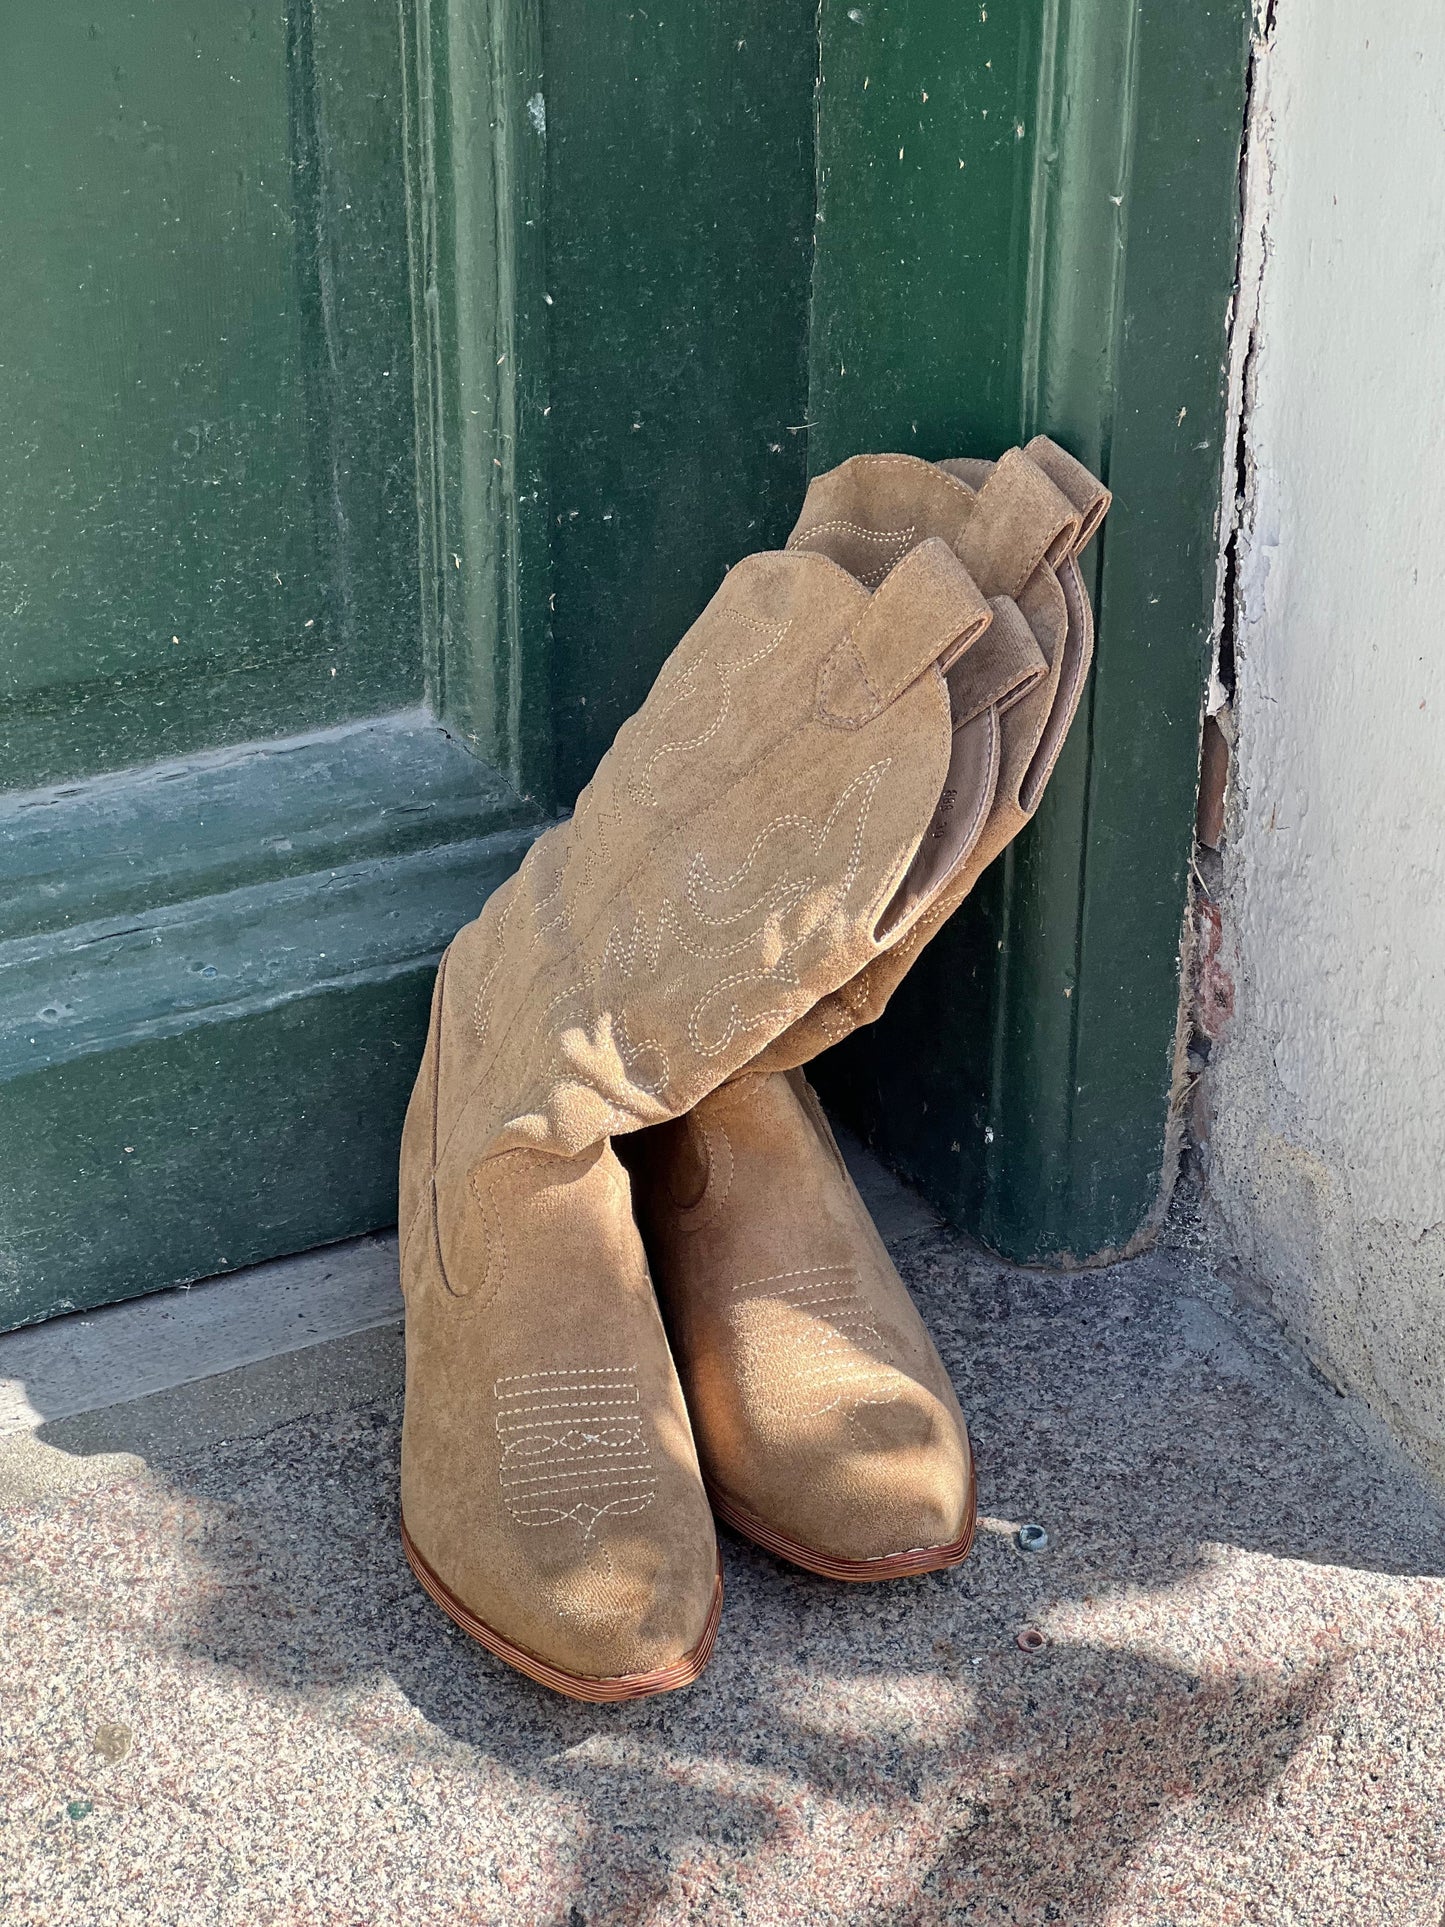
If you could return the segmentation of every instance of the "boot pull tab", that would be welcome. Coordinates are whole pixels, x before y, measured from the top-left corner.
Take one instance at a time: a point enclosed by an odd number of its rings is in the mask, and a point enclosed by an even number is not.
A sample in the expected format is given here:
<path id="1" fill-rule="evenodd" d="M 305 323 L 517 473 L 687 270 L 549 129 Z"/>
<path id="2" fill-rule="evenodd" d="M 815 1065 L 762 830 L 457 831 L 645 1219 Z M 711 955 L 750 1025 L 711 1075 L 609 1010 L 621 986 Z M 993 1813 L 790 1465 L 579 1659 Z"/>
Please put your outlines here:
<path id="1" fill-rule="evenodd" d="M 1093 538 L 1113 502 L 1111 492 L 1081 463 L 1046 436 L 1038 435 L 1027 444 L 1024 452 L 1049 478 L 1072 505 L 1080 520 L 1080 531 L 1072 553 L 1077 556 Z"/>
<path id="2" fill-rule="evenodd" d="M 1095 478 L 1090 470 L 1045 435 L 1038 435 L 1029 442 L 1023 451 L 1067 499 L 1079 518 L 1080 527 L 1073 553 L 1077 557 L 1093 538 L 1112 503 L 1111 491 Z M 960 482 L 975 496 L 981 493 L 997 466 L 994 462 L 975 458 L 950 458 L 935 465 L 953 480 Z"/>
<path id="3" fill-rule="evenodd" d="M 1072 500 L 1026 450 L 1012 449 L 1002 456 L 977 494 L 974 509 L 957 543 L 958 555 L 988 594 L 1017 597 L 1037 568 L 1046 563 L 1056 568 L 1081 545 L 1082 519 Z"/>
<path id="4" fill-rule="evenodd" d="M 1047 679 L 1049 667 L 1030 624 L 1010 597 L 991 597 L 993 620 L 987 631 L 967 653 L 948 677 L 955 734 L 989 707 L 996 708 L 1002 715 Z"/>
<path id="5" fill-rule="evenodd" d="M 914 548 L 893 568 L 853 626 L 825 658 L 819 674 L 817 708 L 822 720 L 835 727 L 855 730 L 873 720 L 933 664 L 946 671 L 988 627 L 993 613 L 975 581 L 945 541 L 933 536 Z"/>

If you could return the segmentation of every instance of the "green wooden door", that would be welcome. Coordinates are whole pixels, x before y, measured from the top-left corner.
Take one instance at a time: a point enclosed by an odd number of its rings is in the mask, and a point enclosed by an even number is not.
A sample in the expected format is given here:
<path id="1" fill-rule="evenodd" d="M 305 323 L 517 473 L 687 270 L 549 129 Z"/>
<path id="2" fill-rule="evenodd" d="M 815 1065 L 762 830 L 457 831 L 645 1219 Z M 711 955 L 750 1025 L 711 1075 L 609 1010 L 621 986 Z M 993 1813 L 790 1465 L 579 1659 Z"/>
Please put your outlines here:
<path id="1" fill-rule="evenodd" d="M 1032 0 L 631 9 L 585 0 L 140 0 L 107 9 L 7 7 L 0 81 L 0 317 L 0 1326 L 123 1296 L 385 1223 L 394 1212 L 394 1147 L 437 952 L 580 783 L 728 564 L 787 532 L 808 473 L 859 447 L 987 453 L 1043 427 L 1108 473 L 1119 499 L 1097 567 L 1102 640 L 1092 705 L 1038 823 L 912 980 L 883 1029 L 821 1075 L 953 1214 L 1011 1253 L 1094 1253 L 1134 1234 L 1154 1201 L 1162 1155 L 1202 657 L 1209 626 L 1247 21 L 1243 0 Z"/>
<path id="2" fill-rule="evenodd" d="M 436 679 L 420 607 L 413 350 L 402 49 L 394 4 L 152 0 L 103 6 L 5 6 L 0 81 L 0 676 L 0 1325 L 123 1296 L 346 1234 L 394 1215 L 394 1145 L 436 952 L 519 855 L 538 809 L 441 731 L 426 705 Z"/>

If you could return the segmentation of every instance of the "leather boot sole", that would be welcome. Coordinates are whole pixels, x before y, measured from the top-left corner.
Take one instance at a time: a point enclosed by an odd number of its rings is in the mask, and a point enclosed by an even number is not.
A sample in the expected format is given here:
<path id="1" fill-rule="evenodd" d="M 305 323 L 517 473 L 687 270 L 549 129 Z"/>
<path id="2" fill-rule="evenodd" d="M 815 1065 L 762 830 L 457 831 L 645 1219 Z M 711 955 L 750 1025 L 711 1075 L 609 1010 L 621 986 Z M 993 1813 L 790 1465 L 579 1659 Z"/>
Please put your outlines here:
<path id="1" fill-rule="evenodd" d="M 869 1582 L 908 1577 L 947 1569 L 964 1562 L 972 1546 L 977 1528 L 977 1497 L 964 1533 L 957 1540 L 941 1546 L 917 1548 L 873 1559 L 861 1560 L 841 1558 L 809 1547 L 774 1528 L 725 1496 L 718 1488 L 708 1482 L 707 1490 L 715 1515 L 735 1531 L 767 1551 L 818 1576 L 848 1582 Z"/>
<path id="2" fill-rule="evenodd" d="M 604 1678 L 568 1673 L 519 1646 L 475 1616 L 436 1576 L 411 1540 L 402 1519 L 401 1534 L 404 1553 L 419 1583 L 435 1604 L 465 1632 L 496 1657 L 538 1683 L 571 1698 L 591 1703 L 614 1703 L 630 1701 L 683 1688 L 695 1682 L 711 1659 L 719 1623 L 724 1588 L 720 1561 L 709 1615 L 700 1641 L 691 1653 L 669 1666 L 644 1673 Z"/>

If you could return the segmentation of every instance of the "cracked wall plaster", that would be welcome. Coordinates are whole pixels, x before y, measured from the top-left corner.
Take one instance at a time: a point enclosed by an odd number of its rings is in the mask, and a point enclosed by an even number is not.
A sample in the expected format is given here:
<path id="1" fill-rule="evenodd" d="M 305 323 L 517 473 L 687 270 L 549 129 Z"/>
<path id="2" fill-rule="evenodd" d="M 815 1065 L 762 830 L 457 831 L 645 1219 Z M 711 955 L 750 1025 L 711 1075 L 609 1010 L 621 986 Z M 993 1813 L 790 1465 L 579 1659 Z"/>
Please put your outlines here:
<path id="1" fill-rule="evenodd" d="M 1342 0 L 1281 0 L 1257 54 L 1247 166 L 1244 300 L 1258 298 L 1243 369 L 1244 487 L 1231 588 L 1235 743 L 1224 876 L 1224 931 L 1236 1006 L 1214 1055 L 1208 1195 L 1217 1227 L 1293 1333 L 1331 1380 L 1369 1400 L 1409 1450 L 1445 1481 L 1445 615 L 1445 47 L 1436 0 L 1401 0 L 1384 13 Z"/>

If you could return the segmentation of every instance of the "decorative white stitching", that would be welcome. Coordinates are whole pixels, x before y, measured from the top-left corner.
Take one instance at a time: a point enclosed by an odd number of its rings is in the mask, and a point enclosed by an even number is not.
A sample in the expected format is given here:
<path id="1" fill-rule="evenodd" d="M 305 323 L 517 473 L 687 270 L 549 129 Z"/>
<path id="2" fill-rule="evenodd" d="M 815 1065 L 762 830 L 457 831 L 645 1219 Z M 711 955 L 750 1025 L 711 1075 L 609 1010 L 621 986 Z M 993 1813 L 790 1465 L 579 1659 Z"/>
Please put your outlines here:
<path id="1" fill-rule="evenodd" d="M 818 524 L 790 538 L 786 546 L 789 551 L 800 552 L 816 537 L 835 532 L 852 535 L 864 541 L 889 544 L 889 552 L 880 562 L 863 571 L 851 571 L 865 586 L 876 587 L 911 546 L 917 525 L 908 525 L 905 529 L 877 531 L 845 518 L 835 518 Z"/>
<path id="2" fill-rule="evenodd" d="M 978 494 L 959 479 L 933 463 L 927 462 L 921 458 L 902 455 L 878 455 L 864 458 L 873 466 L 906 466 L 912 468 L 921 467 L 929 470 L 952 489 L 962 494 L 970 504 L 976 502 Z M 991 470 L 998 465 L 993 463 Z"/>
<path id="3" fill-rule="evenodd" d="M 473 1168 L 469 1176 L 469 1190 L 484 1219 L 484 1235 L 485 1266 L 479 1286 L 485 1293 L 480 1306 L 489 1304 L 500 1288 L 506 1269 L 506 1243 L 496 1202 L 484 1189 L 485 1178 L 490 1168 L 484 1163 Z M 445 1280 L 448 1290 L 456 1296 L 471 1296 L 471 1287 L 465 1284 L 459 1289 L 452 1285 L 448 1276 Z"/>
<path id="4" fill-rule="evenodd" d="M 718 895 L 726 894 L 745 879 L 762 848 L 776 831 L 783 828 L 796 828 L 811 832 L 816 826 L 812 818 L 793 812 L 777 816 L 757 835 L 751 848 L 734 871 L 715 882 L 708 876 L 707 889 Z M 731 916 L 708 916 L 697 902 L 700 875 L 708 875 L 705 859 L 695 855 L 689 866 L 685 887 L 689 906 L 701 921 L 712 927 L 721 927 L 727 923 L 739 921 L 755 912 L 756 902 Z M 811 885 L 812 877 L 802 880 Z"/>
<path id="5" fill-rule="evenodd" d="M 583 1527 L 584 1540 L 590 1539 L 603 1516 L 642 1511 L 655 1497 L 658 1482 L 646 1433 L 635 1367 L 575 1367 L 505 1375 L 494 1381 L 495 1427 L 501 1450 L 497 1474 L 503 1503 L 514 1522 L 534 1529 L 571 1521 Z M 605 1409 L 612 1415 L 595 1419 L 587 1414 Z"/>
<path id="6" fill-rule="evenodd" d="M 788 550 L 796 550 L 815 535 L 835 530 L 855 534 L 873 541 L 891 541 L 906 545 L 915 532 L 915 524 L 902 529 L 878 531 L 846 518 L 834 518 L 811 526 L 806 530 L 791 536 L 786 546 Z"/>
<path id="7" fill-rule="evenodd" d="M 748 983 L 766 983 L 797 990 L 802 986 L 791 964 L 803 941 L 801 936 L 784 948 L 772 967 L 732 973 L 712 985 L 700 996 L 688 1018 L 688 1035 L 694 1049 L 703 1057 L 718 1056 L 741 1030 L 754 1028 L 765 1022 L 785 1021 L 795 1014 L 787 1002 L 744 1017 L 735 999 L 722 1035 L 711 1043 L 704 1042 L 700 1029 L 704 1010 L 721 994 Z M 892 759 L 884 759 L 860 774 L 841 793 L 812 843 L 813 856 L 820 854 L 855 790 L 865 791 L 857 812 L 849 859 L 844 875 L 830 892 L 830 907 L 839 907 L 846 900 L 858 873 L 866 827 L 877 788 Z M 756 839 L 752 850 L 737 871 L 717 885 L 696 883 L 721 895 L 745 878 L 765 840 L 779 827 L 798 823 L 796 816 L 777 818 Z M 801 902 L 815 886 L 816 877 L 810 872 L 807 876 L 773 885 L 752 908 L 766 912 L 779 891 Z M 706 874 L 706 863 L 699 856 L 690 868 L 690 881 Z M 755 934 L 760 935 L 764 926 L 760 921 Z"/>
<path id="8" fill-rule="evenodd" d="M 555 1466 L 532 1477 L 511 1475 L 502 1480 L 504 1492 L 517 1492 L 534 1497 L 540 1494 L 529 1489 L 569 1490 L 574 1496 L 583 1495 L 599 1483 L 599 1474 L 608 1486 L 618 1483 L 640 1483 L 634 1479 L 614 1479 L 612 1473 L 647 1472 L 650 1478 L 650 1458 L 644 1453 L 622 1451 L 618 1449 L 594 1469 L 579 1469 L 558 1486 L 558 1470 Z"/>
<path id="9" fill-rule="evenodd" d="M 500 1000 L 488 1028 L 488 1049 L 469 1070 L 468 1087 L 456 1105 L 446 1144 L 438 1148 L 443 1155 L 462 1122 L 471 1114 L 469 1107 L 495 1065 L 500 1053 L 511 1044 L 521 1045 L 520 1032 L 526 1032 L 529 1049 L 560 1007 L 576 1009 L 580 1024 L 590 1029 L 601 1006 L 598 993 L 605 988 L 602 970 L 583 967 L 579 954 L 605 912 L 600 903 L 591 917 L 579 918 L 566 933 L 568 939 L 548 961 L 549 971 L 569 962 L 574 965 L 572 986 L 559 992 L 540 1013 L 525 995 Z M 575 864 L 588 862 L 592 846 L 613 819 L 621 820 L 617 794 L 624 770 L 643 734 L 631 725 L 625 725 L 613 750 L 606 755 L 592 784 L 579 803 L 578 815 L 565 835 L 572 847 L 562 857 L 563 897 L 571 897 L 570 882 L 577 875 Z M 789 743 L 806 738 L 816 719 L 812 711 L 767 738 L 764 752 L 760 750 L 743 769 L 731 773 L 705 807 L 717 808 L 756 772 L 762 760 L 786 755 Z M 625 1128 L 656 1121 L 655 1104 L 617 1102 L 616 1098 L 598 1089 L 599 1118 L 614 1119 Z M 785 1003 L 748 1015 L 745 1028 L 755 1029 L 770 1022 L 785 1026 L 800 1014 L 797 1005 L 803 1000 L 796 995 Z M 860 599 L 863 594 L 852 577 L 825 556 L 796 555 L 793 561 L 835 573 Z M 774 921 L 793 908 L 797 899 L 785 897 L 753 907 Z M 519 1091 L 514 1116 L 522 1116 L 527 1107 L 546 1104 L 532 1091 Z M 796 978 L 789 986 L 788 955 L 796 953 L 796 944 L 785 954 L 781 970 L 776 972 L 782 988 L 797 990 Z M 741 619 L 745 625 L 765 633 L 759 618 L 732 611 L 716 612 Z M 679 944 L 692 955 L 709 956 L 708 947 L 691 943 L 679 932 Z M 614 933 L 614 953 L 631 944 L 624 925 Z M 744 589 L 757 578 L 757 569 L 736 572 Z M 686 818 L 681 816 L 674 822 L 659 827 L 659 833 L 674 834 Z M 731 1014 L 729 1040 L 741 1025 L 741 1012 Z M 530 922 L 536 907 L 529 897 L 521 913 Z M 558 871 L 551 877 L 547 900 L 550 905 L 557 885 Z M 547 925 L 549 933 L 561 927 L 566 920 L 561 915 Z M 860 848 L 865 825 L 860 821 L 854 843 Z M 534 944 L 541 943 L 542 933 L 534 929 L 530 933 Z M 525 888 L 516 888 L 508 902 L 526 894 Z M 518 875 L 531 884 L 526 862 Z M 635 938 L 650 940 L 651 931 L 638 931 Z M 856 873 L 845 882 L 844 893 L 856 882 Z M 628 881 L 624 879 L 618 891 L 625 896 Z M 875 771 L 866 772 L 868 780 L 876 784 Z M 587 844 L 579 859 L 575 845 Z M 541 845 L 532 846 L 541 864 Z M 754 939 L 764 936 L 765 928 L 760 925 Z M 669 905 L 662 914 L 675 916 Z M 831 906 L 823 905 L 820 913 L 826 914 Z M 679 664 L 678 677 L 687 672 Z M 697 815 L 696 807 L 684 815 Z M 773 631 L 767 631 L 770 647 Z"/>
<path id="10" fill-rule="evenodd" d="M 494 1389 L 504 1384 L 561 1378 L 574 1379 L 593 1377 L 613 1378 L 619 1374 L 617 1368 L 572 1368 L 549 1370 L 533 1373 L 503 1375 L 494 1382 Z"/>
<path id="11" fill-rule="evenodd" d="M 720 1210 L 725 1204 L 730 1193 L 736 1170 L 736 1163 L 730 1134 L 722 1120 L 701 1124 L 708 1157 L 708 1174 L 704 1197 L 713 1191 L 714 1171 L 725 1167 L 720 1189 L 710 1198 L 712 1211 Z M 714 1155 L 720 1151 L 721 1157 Z"/>
<path id="12" fill-rule="evenodd" d="M 792 625 L 790 619 L 771 629 L 762 620 L 731 609 L 718 610 L 718 618 L 730 620 L 767 638 L 757 649 L 730 662 L 700 656 L 677 675 L 675 689 L 669 685 L 664 690 L 672 699 L 648 720 L 659 725 L 684 702 L 695 679 L 705 671 L 713 671 L 721 685 L 717 707 L 709 725 L 694 736 L 667 741 L 656 747 L 644 766 L 633 771 L 628 786 L 633 799 L 651 808 L 658 802 L 652 787 L 652 774 L 659 760 L 666 755 L 693 751 L 705 745 L 723 728 L 732 706 L 732 677 L 767 659 L 781 645 Z"/>
<path id="13" fill-rule="evenodd" d="M 585 1411 L 622 1408 L 631 1409 L 631 1401 L 593 1401 L 577 1401 L 566 1407 L 543 1405 L 517 1408 L 524 1413 L 539 1413 L 564 1409 Z M 551 1418 L 529 1418 L 520 1423 L 507 1425 L 507 1437 L 530 1431 L 549 1431 L 555 1428 L 556 1420 Z M 604 1427 L 614 1421 L 608 1419 L 591 1421 Z"/>
<path id="14" fill-rule="evenodd" d="M 583 1506 L 568 1509 L 541 1506 L 526 1508 L 509 1508 L 516 1523 L 524 1527 L 539 1528 L 551 1526 L 571 1519 L 581 1525 Z M 645 1496 L 611 1501 L 596 1511 L 585 1527 L 584 1542 L 590 1538 L 601 1518 L 609 1515 L 618 1517 L 633 1516 L 645 1510 L 653 1501 L 656 1493 L 648 1492 Z M 544 1515 L 534 1517 L 533 1512 Z"/>
<path id="15" fill-rule="evenodd" d="M 496 955 L 491 968 L 480 980 L 474 997 L 472 1015 L 474 1033 L 479 1043 L 484 1042 L 491 1012 L 486 1005 L 486 994 L 499 969 L 503 941 L 519 888 L 514 881 L 514 886 L 507 896 L 499 915 L 496 933 L 493 942 Z M 526 855 L 531 856 L 531 848 Z"/>
<path id="16" fill-rule="evenodd" d="M 664 898 L 652 921 L 638 913 L 611 931 L 596 972 L 561 989 L 540 1011 L 532 1035 L 541 1034 L 556 1010 L 571 1003 L 587 1010 L 597 981 L 613 970 L 628 978 L 658 970 L 665 941 L 670 937 L 684 953 L 699 961 L 720 962 L 753 949 L 769 921 L 781 921 L 813 892 L 817 881 L 814 871 L 781 878 L 739 911 L 709 913 L 702 900 L 708 895 L 725 896 L 745 880 L 767 841 L 781 831 L 791 829 L 810 834 L 811 852 L 816 858 L 860 789 L 846 871 L 830 893 L 833 905 L 842 905 L 856 880 L 873 799 L 893 759 L 885 758 L 863 770 L 841 793 L 820 828 L 813 819 L 791 811 L 776 818 L 757 835 L 748 854 L 732 873 L 714 882 L 700 854 L 687 867 L 684 890 L 691 917 L 706 928 L 722 930 L 747 920 L 751 928 L 726 944 L 703 944 L 691 939 L 673 900 Z M 714 982 L 700 997 L 688 1019 L 688 1037 L 701 1056 L 715 1056 L 745 1024 L 735 1005 L 722 1039 L 704 1045 L 700 1029 L 704 1007 L 721 993 L 750 982 L 774 982 L 787 989 L 800 987 L 789 962 L 798 945 L 788 946 L 771 969 L 734 972 Z M 656 1096 L 671 1083 L 671 1065 L 655 1039 L 641 1039 L 633 1046 L 625 1035 L 625 1018 L 616 1019 L 623 1060 L 632 1082 L 648 1096 Z M 751 1014 L 745 1027 L 796 1015 L 789 1003 Z M 650 1049 L 661 1058 L 661 1071 L 654 1076 L 640 1075 L 637 1060 Z M 622 1120 L 635 1114 L 616 1105 L 608 1107 Z"/>
<path id="17" fill-rule="evenodd" d="M 820 1265 L 781 1272 L 741 1282 L 731 1287 L 732 1292 L 739 1292 L 753 1288 L 797 1278 L 824 1275 L 834 1276 L 851 1275 L 851 1267 L 835 1265 Z"/>
<path id="18" fill-rule="evenodd" d="M 641 1450 L 628 1451 L 615 1447 L 594 1465 L 590 1458 L 585 1466 L 548 1465 L 540 1441 L 531 1441 L 539 1449 L 522 1465 L 538 1468 L 529 1475 L 513 1470 L 502 1482 L 504 1491 L 528 1497 L 543 1486 L 566 1487 L 574 1496 L 583 1496 L 595 1488 L 638 1482 L 644 1474 L 649 1480 L 655 1476 L 649 1455 Z M 564 1441 L 573 1451 L 591 1450 L 590 1435 L 579 1435 Z"/>
<path id="19" fill-rule="evenodd" d="M 544 1387 L 524 1388 L 508 1393 L 497 1393 L 498 1421 L 501 1426 L 509 1423 L 514 1413 L 521 1410 L 532 1411 L 552 1409 L 561 1411 L 573 1409 L 578 1401 L 571 1394 L 622 1393 L 621 1397 L 589 1401 L 631 1409 L 638 1402 L 634 1391 L 629 1397 L 629 1388 L 614 1377 L 598 1383 L 592 1380 L 571 1382 L 564 1380 Z"/>
<path id="20" fill-rule="evenodd" d="M 696 1110 L 689 1122 L 702 1136 L 707 1169 L 701 1192 L 692 1205 L 682 1205 L 673 1200 L 675 1209 L 679 1212 L 679 1229 L 690 1235 L 701 1231 L 711 1224 L 726 1202 L 731 1190 L 736 1168 L 731 1139 L 722 1119 L 707 1120 Z"/>
<path id="21" fill-rule="evenodd" d="M 501 1396 L 511 1402 L 510 1411 L 503 1415 L 509 1419 L 514 1412 L 533 1413 L 557 1410 L 581 1409 L 585 1407 L 630 1407 L 636 1402 L 632 1399 L 597 1399 L 579 1400 L 565 1397 L 553 1398 L 548 1395 L 615 1389 L 611 1385 L 571 1384 L 564 1382 L 560 1384 L 535 1388 Z M 524 1405 L 516 1402 L 525 1399 L 543 1401 Z"/>
<path id="22" fill-rule="evenodd" d="M 580 1488 L 574 1484 L 562 1485 L 542 1485 L 536 1490 L 517 1493 L 517 1504 L 520 1509 L 534 1511 L 538 1509 L 537 1502 L 553 1495 L 575 1499 L 588 1488 Z M 608 1481 L 609 1489 L 646 1489 L 656 1485 L 656 1478 L 616 1478 Z"/>
<path id="23" fill-rule="evenodd" d="M 436 1160 L 445 1155 L 457 1130 L 470 1114 L 470 1104 L 494 1066 L 499 1054 L 512 1037 L 516 1021 L 526 1007 L 525 1000 L 492 1044 L 492 1052 L 474 1067 L 467 1091 L 463 1093 L 445 1143 L 435 1148 Z M 580 952 L 602 915 L 607 913 L 601 905 L 598 914 L 571 932 L 572 941 L 550 962 L 554 968 L 571 963 L 590 988 L 590 980 L 580 966 Z M 811 714 L 791 723 L 766 745 L 769 755 L 781 755 L 791 741 L 806 736 L 813 723 Z M 762 754 L 732 775 L 711 802 L 710 808 L 723 804 L 756 772 Z M 618 755 L 616 746 L 606 754 L 584 798 L 603 790 L 616 774 Z M 580 995 L 575 989 L 561 993 L 533 1020 L 528 1037 L 528 1047 L 532 1045 L 554 1007 Z M 626 1126 L 657 1120 L 603 1099 L 607 1114 Z M 812 560 L 851 583 L 853 578 L 826 557 L 798 558 Z M 534 844 L 515 879 L 521 877 L 538 845 Z M 608 815 L 621 817 L 615 802 L 608 805 Z M 618 894 L 625 894 L 630 877 L 618 886 Z M 678 828 L 678 822 L 668 826 L 668 833 Z M 623 731 L 632 729 L 630 722 Z"/>
<path id="24" fill-rule="evenodd" d="M 664 1046 L 654 1038 L 631 1039 L 624 1012 L 616 1011 L 613 1020 L 619 1055 L 631 1083 L 649 1096 L 660 1096 L 670 1083 L 670 1061 Z M 654 1075 L 648 1076 L 641 1068 L 642 1062 L 650 1053 L 661 1065 Z"/>
<path id="25" fill-rule="evenodd" d="M 902 1391 L 888 1359 L 886 1343 L 858 1289 L 858 1274 L 851 1266 L 805 1267 L 732 1286 L 734 1325 L 743 1317 L 747 1303 L 781 1303 L 804 1315 L 811 1325 L 808 1333 L 791 1341 L 788 1384 L 820 1399 L 808 1409 L 811 1418 L 847 1406 L 846 1416 L 851 1424 L 860 1405 L 895 1403 Z M 757 1294 L 750 1302 L 739 1295 L 751 1289 Z M 784 1289 L 765 1291 L 763 1287 L 781 1285 Z"/>
<path id="26" fill-rule="evenodd" d="M 811 1308 L 821 1305 L 849 1302 L 847 1293 L 840 1294 L 830 1287 L 838 1281 L 840 1274 L 835 1273 L 827 1283 L 821 1282 L 814 1285 L 794 1287 L 787 1295 L 786 1302 L 798 1308 Z M 759 1294 L 759 1296 L 770 1296 L 778 1294 Z"/>

